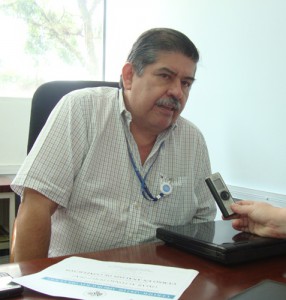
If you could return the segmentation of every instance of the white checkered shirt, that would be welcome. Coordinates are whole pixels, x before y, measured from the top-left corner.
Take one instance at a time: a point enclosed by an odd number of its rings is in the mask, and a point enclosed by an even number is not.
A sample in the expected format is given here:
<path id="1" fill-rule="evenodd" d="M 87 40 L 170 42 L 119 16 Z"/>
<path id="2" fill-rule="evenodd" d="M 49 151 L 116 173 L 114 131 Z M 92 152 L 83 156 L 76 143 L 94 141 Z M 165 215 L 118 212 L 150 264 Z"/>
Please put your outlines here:
<path id="1" fill-rule="evenodd" d="M 24 187 L 33 188 L 60 205 L 52 217 L 52 233 L 49 251 L 49 257 L 84 252 L 91 252 L 111 248 L 132 245 L 156 240 L 155 235 L 156 228 L 160 226 L 202 222 L 214 219 L 216 211 L 214 201 L 203 180 L 211 173 L 207 148 L 202 133 L 190 122 L 179 116 L 176 124 L 158 137 L 152 151 L 142 167 L 137 146 L 128 127 L 132 117 L 125 107 L 121 90 L 114 88 L 104 87 L 100 88 L 91 88 L 75 91 L 65 96 L 54 109 L 32 150 L 25 160 L 11 187 L 21 195 Z M 172 193 L 155 202 L 147 200 L 142 196 L 140 184 L 130 160 L 127 148 L 126 137 L 136 164 L 143 178 L 149 169 L 146 183 L 153 196 L 159 195 L 162 179 L 169 181 L 172 187 Z"/>

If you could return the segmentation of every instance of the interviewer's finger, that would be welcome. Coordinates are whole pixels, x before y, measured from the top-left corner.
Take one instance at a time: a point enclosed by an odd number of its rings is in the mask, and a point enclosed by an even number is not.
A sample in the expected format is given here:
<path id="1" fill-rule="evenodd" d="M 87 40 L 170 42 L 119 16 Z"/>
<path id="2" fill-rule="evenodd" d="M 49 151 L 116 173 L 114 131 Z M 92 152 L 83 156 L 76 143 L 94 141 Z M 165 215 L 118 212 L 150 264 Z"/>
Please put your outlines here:
<path id="1" fill-rule="evenodd" d="M 242 205 L 237 203 L 233 204 L 231 206 L 232 211 L 237 214 L 240 215 L 245 215 L 246 213 L 246 216 L 249 212 L 249 206 Z"/>
<path id="2" fill-rule="evenodd" d="M 249 229 L 247 225 L 242 219 L 236 219 L 232 221 L 232 226 L 235 230 L 249 232 Z"/>
<path id="3" fill-rule="evenodd" d="M 236 212 L 235 214 L 228 217 L 224 217 L 222 214 L 222 219 L 228 221 L 226 220 L 231 220 L 239 218 L 239 216 Z"/>

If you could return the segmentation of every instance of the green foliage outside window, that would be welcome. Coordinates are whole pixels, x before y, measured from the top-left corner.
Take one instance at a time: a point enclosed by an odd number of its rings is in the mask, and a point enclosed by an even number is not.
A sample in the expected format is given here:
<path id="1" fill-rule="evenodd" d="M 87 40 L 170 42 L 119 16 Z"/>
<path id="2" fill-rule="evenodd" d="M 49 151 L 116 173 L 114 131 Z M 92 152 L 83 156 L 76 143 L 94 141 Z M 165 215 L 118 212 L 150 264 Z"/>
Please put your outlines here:
<path id="1" fill-rule="evenodd" d="M 104 7 L 104 0 L 2 0 L 0 4 L 0 36 L 2 46 L 0 50 L 0 87 L 2 91 L 0 96 L 30 96 L 37 86 L 46 81 L 53 80 L 82 80 L 86 79 L 99 80 L 102 76 Z"/>

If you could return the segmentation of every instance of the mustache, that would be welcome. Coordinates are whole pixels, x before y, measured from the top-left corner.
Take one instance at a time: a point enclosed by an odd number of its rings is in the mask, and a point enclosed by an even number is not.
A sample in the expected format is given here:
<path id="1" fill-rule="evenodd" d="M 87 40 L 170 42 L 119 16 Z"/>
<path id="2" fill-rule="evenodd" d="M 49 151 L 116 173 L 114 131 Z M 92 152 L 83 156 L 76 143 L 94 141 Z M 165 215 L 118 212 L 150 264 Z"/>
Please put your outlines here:
<path id="1" fill-rule="evenodd" d="M 177 98 L 175 97 L 170 97 L 168 98 L 163 98 L 159 99 L 156 103 L 157 106 L 166 106 L 173 107 L 174 110 L 180 110 L 181 108 L 181 104 Z"/>

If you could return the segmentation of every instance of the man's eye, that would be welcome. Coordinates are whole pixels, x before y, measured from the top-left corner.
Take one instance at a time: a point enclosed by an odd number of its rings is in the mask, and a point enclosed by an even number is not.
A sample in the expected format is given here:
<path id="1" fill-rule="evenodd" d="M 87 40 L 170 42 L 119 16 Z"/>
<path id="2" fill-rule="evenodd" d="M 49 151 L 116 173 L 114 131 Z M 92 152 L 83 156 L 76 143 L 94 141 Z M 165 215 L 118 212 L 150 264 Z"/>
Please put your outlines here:
<path id="1" fill-rule="evenodd" d="M 182 86 L 188 88 L 190 88 L 192 84 L 192 82 L 186 81 L 182 81 Z"/>
<path id="2" fill-rule="evenodd" d="M 170 79 L 171 76 L 168 74 L 162 73 L 164 74 L 160 74 L 161 77 L 165 79 Z"/>

